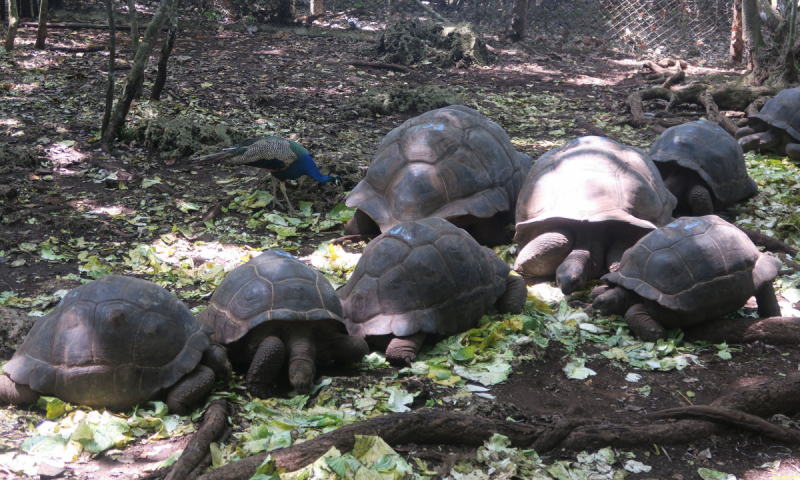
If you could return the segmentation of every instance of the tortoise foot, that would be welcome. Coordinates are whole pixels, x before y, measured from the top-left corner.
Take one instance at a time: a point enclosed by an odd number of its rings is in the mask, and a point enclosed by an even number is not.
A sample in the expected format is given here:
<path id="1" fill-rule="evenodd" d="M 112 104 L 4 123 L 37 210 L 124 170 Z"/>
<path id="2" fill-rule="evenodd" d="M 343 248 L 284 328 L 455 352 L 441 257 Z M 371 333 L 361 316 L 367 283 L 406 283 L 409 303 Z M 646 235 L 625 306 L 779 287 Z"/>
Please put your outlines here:
<path id="1" fill-rule="evenodd" d="M 629 308 L 625 314 L 625 320 L 635 335 L 642 340 L 648 342 L 655 342 L 660 339 L 667 339 L 667 330 L 653 318 L 643 304 L 636 304 Z"/>
<path id="2" fill-rule="evenodd" d="M 215 380 L 215 374 L 212 369 L 202 365 L 198 365 L 193 371 L 181 379 L 171 388 L 167 398 L 167 403 L 170 412 L 176 413 L 179 415 L 186 415 L 191 411 L 191 407 L 199 401 L 213 387 Z"/>
<path id="3" fill-rule="evenodd" d="M 525 282 L 520 276 L 508 275 L 506 282 L 506 289 L 502 296 L 497 300 L 496 305 L 499 312 L 504 314 L 507 313 L 517 314 L 522 313 L 527 297 L 527 290 Z"/>
<path id="4" fill-rule="evenodd" d="M 694 185 L 689 191 L 687 195 L 688 204 L 694 216 L 699 216 L 710 215 L 714 213 L 714 209 L 711 194 L 706 186 L 700 185 Z"/>
<path id="5" fill-rule="evenodd" d="M 0 374 L 0 404 L 23 405 L 32 404 L 38 401 L 40 394 L 33 390 L 27 385 L 15 383 L 9 376 Z"/>
<path id="6" fill-rule="evenodd" d="M 791 160 L 796 161 L 800 161 L 800 144 L 796 143 L 788 143 L 785 147 L 786 154 Z"/>
<path id="7" fill-rule="evenodd" d="M 265 398 L 270 396 L 271 386 L 275 378 L 279 375 L 285 359 L 285 350 L 283 342 L 277 337 L 271 336 L 261 340 L 255 353 L 246 377 L 247 391 L 253 396 L 257 398 Z"/>
<path id="8" fill-rule="evenodd" d="M 321 362 L 333 361 L 342 364 L 350 364 L 360 362 L 363 357 L 369 353 L 369 347 L 366 341 L 362 337 L 350 335 L 334 331 L 323 330 L 316 332 L 317 352 L 316 359 Z"/>
<path id="9" fill-rule="evenodd" d="M 391 340 L 386 349 L 386 358 L 392 365 L 401 366 L 405 366 L 409 365 L 416 360 L 416 356 L 420 349 L 426 334 L 421 332 L 415 334 L 403 337 L 397 337 Z"/>
<path id="10" fill-rule="evenodd" d="M 781 317 L 781 311 L 774 289 L 772 282 L 766 282 L 756 294 L 756 299 L 758 308 L 759 316 L 764 318 L 775 317 Z"/>

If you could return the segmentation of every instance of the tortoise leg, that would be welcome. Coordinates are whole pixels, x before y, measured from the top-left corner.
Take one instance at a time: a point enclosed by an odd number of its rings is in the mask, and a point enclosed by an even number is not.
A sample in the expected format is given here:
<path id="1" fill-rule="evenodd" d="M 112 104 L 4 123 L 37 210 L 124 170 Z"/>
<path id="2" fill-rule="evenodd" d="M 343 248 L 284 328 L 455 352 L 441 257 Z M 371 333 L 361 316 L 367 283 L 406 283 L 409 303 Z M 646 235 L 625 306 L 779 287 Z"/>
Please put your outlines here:
<path id="1" fill-rule="evenodd" d="M 215 380 L 215 374 L 213 370 L 203 365 L 198 365 L 194 370 L 185 376 L 174 385 L 170 390 L 167 397 L 167 403 L 170 412 L 176 413 L 180 415 L 187 415 L 191 410 L 191 406 L 195 404 L 210 391 L 214 384 Z"/>
<path id="2" fill-rule="evenodd" d="M 287 337 L 285 341 L 286 347 L 289 353 L 289 380 L 293 387 L 301 394 L 309 392 L 316 372 L 315 364 L 316 354 L 316 348 L 314 339 L 313 330 L 306 321 L 302 323 L 290 326 L 287 330 Z"/>
<path id="3" fill-rule="evenodd" d="M 664 179 L 665 186 L 669 192 L 673 194 L 676 198 L 680 198 L 685 188 L 685 174 L 681 174 L 678 172 L 682 169 L 679 167 L 674 167 L 670 172 Z"/>
<path id="4" fill-rule="evenodd" d="M 363 338 L 329 330 L 317 331 L 315 336 L 317 348 L 317 360 L 322 362 L 333 361 L 344 364 L 348 364 L 360 362 L 363 357 L 369 353 L 369 348 L 366 341 Z"/>
<path id="5" fill-rule="evenodd" d="M 632 246 L 632 242 L 628 240 L 616 240 L 611 246 L 606 254 L 606 267 L 610 273 L 618 270 L 620 261 L 625 251 Z"/>
<path id="6" fill-rule="evenodd" d="M 354 215 L 346 224 L 344 230 L 346 236 L 351 236 L 360 235 L 365 238 L 380 235 L 381 231 L 378 225 L 371 217 L 361 210 L 357 209 Z"/>
<path id="7" fill-rule="evenodd" d="M 687 200 L 693 215 L 697 216 L 710 215 L 714 214 L 714 208 L 710 192 L 705 186 L 698 183 L 691 187 L 687 195 Z"/>
<path id="8" fill-rule="evenodd" d="M 585 287 L 588 280 L 599 276 L 604 262 L 603 234 L 595 229 L 584 228 L 573 250 L 561 264 L 556 271 L 556 283 L 565 295 L 580 290 Z"/>
<path id="9" fill-rule="evenodd" d="M 421 331 L 412 335 L 401 337 L 397 337 L 392 339 L 386 349 L 386 359 L 393 365 L 404 366 L 409 365 L 416 359 L 416 355 L 419 351 L 425 338 L 426 334 Z"/>
<path id="10" fill-rule="evenodd" d="M 212 369 L 215 373 L 217 379 L 224 381 L 230 380 L 232 373 L 232 368 L 225 349 L 222 345 L 215 343 L 211 343 L 208 349 L 204 352 L 200 363 Z"/>
<path id="11" fill-rule="evenodd" d="M 667 330 L 653 318 L 650 313 L 643 304 L 635 304 L 625 312 L 625 320 L 635 335 L 646 342 L 655 342 L 660 339 L 667 339 Z"/>
<path id="12" fill-rule="evenodd" d="M 788 143 L 785 147 L 786 155 L 791 159 L 795 161 L 800 161 L 800 144 L 796 143 Z"/>
<path id="13" fill-rule="evenodd" d="M 508 313 L 517 314 L 522 313 L 527 297 L 527 290 L 525 282 L 521 277 L 513 275 L 508 275 L 506 282 L 506 289 L 502 296 L 495 303 L 498 311 L 503 314 Z"/>
<path id="14" fill-rule="evenodd" d="M 558 267 L 564 260 L 572 249 L 574 238 L 571 232 L 566 229 L 558 229 L 551 232 L 543 233 L 532 240 L 522 248 L 518 255 L 513 269 L 525 279 L 553 275 Z"/>
<path id="15" fill-rule="evenodd" d="M 776 317 L 781 317 L 781 310 L 777 300 L 772 282 L 765 282 L 757 293 L 756 295 L 756 299 L 758 307 L 759 316 L 763 318 Z"/>
<path id="16" fill-rule="evenodd" d="M 744 127 L 739 129 L 735 132 L 735 133 L 734 137 L 738 140 L 744 137 L 757 133 L 756 130 L 751 127 Z"/>
<path id="17" fill-rule="evenodd" d="M 592 298 L 594 299 L 592 305 L 593 309 L 605 315 L 614 314 L 622 315 L 640 300 L 638 295 L 628 289 L 617 287 L 611 287 L 604 285 L 594 288 L 591 294 Z"/>
<path id="18" fill-rule="evenodd" d="M 279 337 L 270 336 L 263 339 L 259 344 L 254 355 L 246 376 L 247 389 L 250 394 L 258 398 L 270 397 L 270 389 L 272 382 L 279 374 L 282 368 L 285 357 L 285 351 L 284 344 Z"/>
<path id="19" fill-rule="evenodd" d="M 40 394 L 32 389 L 27 385 L 16 383 L 8 376 L 0 374 L 0 404 L 23 405 L 32 404 L 38 401 Z"/>

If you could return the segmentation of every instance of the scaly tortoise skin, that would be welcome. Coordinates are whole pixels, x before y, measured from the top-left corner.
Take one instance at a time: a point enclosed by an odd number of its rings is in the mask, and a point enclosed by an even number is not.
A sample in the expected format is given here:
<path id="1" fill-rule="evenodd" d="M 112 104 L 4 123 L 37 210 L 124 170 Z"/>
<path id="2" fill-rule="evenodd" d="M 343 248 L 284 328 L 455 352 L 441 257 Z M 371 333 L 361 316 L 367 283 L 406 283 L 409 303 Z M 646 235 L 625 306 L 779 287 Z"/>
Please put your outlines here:
<path id="1" fill-rule="evenodd" d="M 69 292 L 54 310 L 37 321 L 19 349 L 4 368 L 9 377 L 0 376 L 0 399 L 10 403 L 34 403 L 39 395 L 53 395 L 71 403 L 120 410 L 154 399 L 163 392 L 168 392 L 167 403 L 171 411 L 183 414 L 213 386 L 215 374 L 225 380 L 231 373 L 223 347 L 209 344 L 208 332 L 179 299 L 158 285 L 138 278 L 109 275 L 81 286 Z"/>
<path id="2" fill-rule="evenodd" d="M 708 215 L 728 207 L 757 193 L 757 185 L 748 175 L 741 146 L 729 133 L 716 124 L 705 121 L 695 121 L 672 127 L 663 132 L 650 149 L 649 154 L 658 168 L 668 190 L 678 198 L 678 209 L 689 210 L 695 216 Z"/>
<path id="3" fill-rule="evenodd" d="M 768 101 L 759 113 L 748 117 L 748 122 L 750 126 L 739 129 L 735 136 L 745 152 L 756 150 L 770 150 L 781 155 L 786 155 L 794 160 L 800 160 L 800 87 L 782 90 L 778 95 Z"/>
<path id="4" fill-rule="evenodd" d="M 281 372 L 288 349 L 288 370 L 290 383 L 300 393 L 307 393 L 312 386 L 316 370 L 315 361 L 357 362 L 369 351 L 364 339 L 348 336 L 342 317 L 342 306 L 330 282 L 320 273 L 285 252 L 273 249 L 258 256 L 231 271 L 222 281 L 212 296 L 210 305 L 198 315 L 199 320 L 213 329 L 212 340 L 228 346 L 232 360 L 248 366 L 246 380 L 248 391 L 259 398 L 272 394 L 272 383 Z"/>
<path id="5" fill-rule="evenodd" d="M 524 282 L 518 277 L 509 275 L 510 268 L 490 249 L 481 246 L 463 230 L 440 218 L 429 218 L 396 225 L 369 243 L 348 282 L 339 292 L 348 330 L 353 335 L 369 338 L 374 345 L 382 347 L 388 342 L 386 358 L 394 364 L 409 364 L 414 359 L 427 333 L 441 338 L 473 328 L 493 304 L 502 312 L 521 313 L 527 294 Z"/>
<path id="6" fill-rule="evenodd" d="M 515 150 L 506 132 L 498 125 L 471 108 L 460 106 L 451 106 L 428 112 L 405 122 L 387 135 L 378 148 L 365 177 L 346 198 L 346 206 L 359 208 L 344 230 L 348 235 L 384 233 L 399 223 L 431 217 L 439 217 L 467 230 L 480 243 L 490 246 L 510 242 L 510 235 L 504 229 L 512 220 L 520 187 L 531 165 L 530 157 Z"/>
<path id="7" fill-rule="evenodd" d="M 514 269 L 530 283 L 554 276 L 563 293 L 568 294 L 584 288 L 588 280 L 599 277 L 605 269 L 612 269 L 624 251 L 649 231 L 669 223 L 677 200 L 666 188 L 655 165 L 646 153 L 634 147 L 626 146 L 603 137 L 590 136 L 579 138 L 541 156 L 533 166 L 521 190 L 516 212 L 516 240 L 520 247 Z"/>
<path id="8" fill-rule="evenodd" d="M 623 315 L 634 333 L 646 341 L 654 341 L 667 336 L 667 329 L 698 324 L 741 308 L 751 296 L 756 295 L 759 313 L 763 317 L 780 316 L 780 310 L 772 284 L 782 265 L 778 259 L 761 253 L 742 231 L 715 215 L 697 217 L 683 217 L 648 234 L 624 254 L 618 270 L 603 277 L 608 286 L 597 287 L 593 293 L 593 307 L 604 314 L 613 313 Z"/>

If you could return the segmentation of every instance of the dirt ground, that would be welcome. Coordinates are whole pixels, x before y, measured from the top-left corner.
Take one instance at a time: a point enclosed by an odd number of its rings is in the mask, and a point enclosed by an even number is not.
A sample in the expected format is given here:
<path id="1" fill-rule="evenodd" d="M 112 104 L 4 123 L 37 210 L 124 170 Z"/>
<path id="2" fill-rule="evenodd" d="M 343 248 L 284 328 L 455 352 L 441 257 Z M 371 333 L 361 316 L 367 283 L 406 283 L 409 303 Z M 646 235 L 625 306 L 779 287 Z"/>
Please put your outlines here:
<path id="1" fill-rule="evenodd" d="M 264 176 L 245 167 L 190 166 L 190 156 L 219 148 L 212 135 L 207 143 L 168 139 L 153 147 L 155 121 L 189 115 L 197 125 L 222 129 L 234 139 L 275 133 L 297 140 L 309 150 L 323 172 L 342 176 L 343 186 L 302 180 L 288 186 L 291 202 L 307 201 L 315 213 L 329 213 L 358 182 L 383 136 L 417 112 L 374 115 L 359 101 L 388 86 L 442 86 L 507 129 L 517 149 L 533 157 L 587 132 L 574 124 L 579 115 L 623 142 L 647 148 L 656 134 L 613 123 L 625 114 L 626 95 L 646 84 L 638 72 L 642 61 L 597 45 L 590 47 L 570 41 L 558 44 L 510 44 L 490 36 L 487 41 L 498 57 L 492 66 L 444 70 L 423 62 L 405 73 L 347 64 L 354 61 L 378 61 L 367 52 L 374 43 L 373 33 L 329 28 L 260 28 L 250 33 L 241 26 L 199 21 L 186 23 L 176 43 L 164 96 L 160 102 L 146 100 L 155 67 L 149 68 L 144 97 L 134 104 L 131 128 L 107 157 L 97 146 L 108 59 L 106 51 L 80 52 L 63 49 L 105 44 L 108 35 L 102 31 L 72 28 L 50 30 L 50 51 L 34 51 L 35 28 L 21 28 L 16 51 L 3 54 L 0 71 L 0 141 L 3 148 L 0 175 L 0 305 L 26 312 L 43 312 L 57 304 L 57 291 L 71 289 L 100 272 L 134 275 L 164 283 L 191 307 L 202 306 L 213 287 L 197 271 L 211 261 L 227 270 L 240 263 L 240 249 L 283 248 L 300 257 L 312 254 L 319 243 L 341 235 L 341 223 L 327 230 L 298 229 L 298 235 L 283 237 L 265 217 L 272 208 L 248 205 Z M 572 347 L 554 339 L 536 360 L 516 364 L 508 380 L 489 389 L 496 398 L 478 414 L 524 422 L 549 422 L 561 416 L 577 416 L 603 424 L 634 423 L 647 412 L 694 404 L 707 404 L 732 387 L 789 373 L 800 368 L 800 346 L 776 347 L 759 343 L 736 346 L 731 360 L 722 360 L 714 347 L 699 349 L 698 361 L 681 370 L 657 371 L 634 369 L 652 389 L 647 396 L 636 392 L 625 376 L 634 370 L 600 354 L 610 347 L 591 341 Z M 800 478 L 800 449 L 733 428 L 722 434 L 678 445 L 644 445 L 631 449 L 637 460 L 653 467 L 648 473 L 631 474 L 631 478 L 688 480 L 699 478 L 698 468 L 722 471 L 741 479 Z M 79 479 L 135 478 L 185 445 L 188 435 L 155 442 L 136 442 L 120 456 L 99 455 L 68 464 L 62 475 Z M 2 408 L 0 453 L 15 451 L 26 436 L 25 426 L 41 417 L 41 412 Z M 155 271 L 135 261 L 131 251 L 150 244 L 160 259 L 177 254 L 182 260 Z M 322 369 L 321 374 L 364 383 L 394 374 L 392 368 L 363 372 Z M 583 357 L 596 374 L 585 380 L 566 379 L 563 369 L 571 355 Z M 455 446 L 410 448 L 397 448 L 402 455 L 442 459 L 426 451 L 471 455 L 474 449 Z M 692 64 L 688 74 L 732 76 L 742 72 L 731 65 Z M 130 64 L 129 36 L 123 31 L 118 39 L 120 80 Z M 4 330 L 0 360 L 10 359 L 20 339 Z M 557 450 L 541 456 L 545 463 L 574 457 L 575 452 Z M 431 398 L 447 397 L 449 389 L 434 384 Z M 571 298 L 572 307 L 588 307 L 585 295 Z M 698 119 L 702 110 L 692 107 L 683 112 L 689 120 Z M 239 208 L 219 209 L 219 203 L 231 197 Z M 213 254 L 201 253 L 200 246 L 221 245 Z M 205 220 L 217 206 L 213 229 Z"/>

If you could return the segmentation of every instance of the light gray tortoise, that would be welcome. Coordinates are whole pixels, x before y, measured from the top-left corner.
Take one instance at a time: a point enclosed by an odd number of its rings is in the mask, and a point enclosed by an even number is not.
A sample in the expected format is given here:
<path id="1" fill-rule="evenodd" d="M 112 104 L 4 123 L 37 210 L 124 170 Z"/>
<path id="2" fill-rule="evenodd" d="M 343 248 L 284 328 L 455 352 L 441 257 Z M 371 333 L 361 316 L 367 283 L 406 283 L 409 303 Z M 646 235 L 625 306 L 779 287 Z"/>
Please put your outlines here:
<path id="1" fill-rule="evenodd" d="M 729 133 L 715 123 L 704 121 L 695 121 L 672 127 L 663 132 L 650 149 L 649 154 L 659 170 L 667 188 L 678 200 L 678 209 L 691 211 L 693 216 L 709 215 L 757 193 L 757 185 L 748 175 L 741 146 Z"/>
<path id="2" fill-rule="evenodd" d="M 249 392 L 258 398 L 271 395 L 273 382 L 281 372 L 288 352 L 288 371 L 290 384 L 300 393 L 306 393 L 311 389 L 316 371 L 315 362 L 326 362 L 332 360 L 343 362 L 357 362 L 369 351 L 364 339 L 348 336 L 342 316 L 342 306 L 330 282 L 319 272 L 283 251 L 273 250 L 263 253 L 231 271 L 222 281 L 212 296 L 209 306 L 198 315 L 199 320 L 213 329 L 212 339 L 228 347 L 232 361 L 247 366 L 246 384 Z"/>
<path id="3" fill-rule="evenodd" d="M 468 330 L 495 304 L 501 313 L 521 313 L 527 296 L 524 281 L 519 277 L 509 275 L 510 269 L 491 249 L 481 246 L 463 230 L 440 218 L 430 218 L 397 224 L 369 243 L 348 282 L 339 292 L 349 333 L 362 337 L 367 337 L 374 346 L 385 349 L 387 360 L 394 364 L 411 364 L 427 335 L 439 338 Z"/>
<path id="4" fill-rule="evenodd" d="M 611 269 L 625 250 L 648 232 L 669 222 L 677 200 L 666 188 L 656 167 L 647 154 L 637 148 L 623 145 L 603 137 L 590 136 L 579 138 L 541 156 L 533 166 L 522 188 L 516 211 L 516 239 L 520 249 L 514 268 L 529 284 L 554 275 L 562 293 L 569 294 L 584 288 L 588 280 L 599 277 L 605 269 Z"/>
<path id="5" fill-rule="evenodd" d="M 594 308 L 604 314 L 623 314 L 632 331 L 645 341 L 654 341 L 667 336 L 667 329 L 695 325 L 720 316 L 742 307 L 752 295 L 756 296 L 759 314 L 764 317 L 780 316 L 780 310 L 772 284 L 782 265 L 778 259 L 761 253 L 742 231 L 715 215 L 696 217 L 683 217 L 648 234 L 624 254 L 617 271 L 604 275 L 603 280 L 609 285 L 598 287 L 592 292 Z"/>
<path id="6" fill-rule="evenodd" d="M 365 177 L 346 198 L 346 206 L 359 208 L 346 226 L 345 233 L 349 235 L 373 235 L 387 231 L 398 223 L 430 217 L 444 218 L 468 231 L 479 243 L 491 246 L 510 242 L 511 237 L 506 228 L 512 221 L 519 190 L 531 164 L 530 156 L 515 150 L 507 134 L 501 127 L 473 109 L 463 106 L 448 106 L 410 119 L 390 132 L 383 140 L 373 158 Z"/>
<path id="7" fill-rule="evenodd" d="M 749 126 L 739 129 L 735 136 L 745 152 L 759 149 L 770 150 L 782 155 L 786 155 L 794 160 L 800 160 L 800 87 L 782 90 L 778 95 L 768 101 L 757 115 L 749 115 L 748 120 Z"/>
<path id="8" fill-rule="evenodd" d="M 52 395 L 71 403 L 120 410 L 154 399 L 165 393 L 169 410 L 183 415 L 214 386 L 215 378 L 226 379 L 230 376 L 230 367 L 223 347 L 209 343 L 208 332 L 179 299 L 161 287 L 151 282 L 136 278 L 110 275 L 81 286 L 69 292 L 54 310 L 37 321 L 19 349 L 4 368 L 8 376 L 0 376 L 0 403 L 25 404 L 36 402 L 40 395 Z"/>

